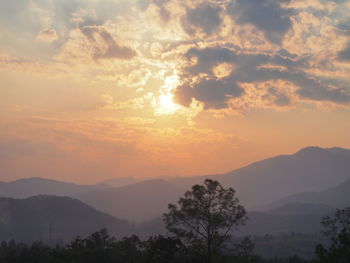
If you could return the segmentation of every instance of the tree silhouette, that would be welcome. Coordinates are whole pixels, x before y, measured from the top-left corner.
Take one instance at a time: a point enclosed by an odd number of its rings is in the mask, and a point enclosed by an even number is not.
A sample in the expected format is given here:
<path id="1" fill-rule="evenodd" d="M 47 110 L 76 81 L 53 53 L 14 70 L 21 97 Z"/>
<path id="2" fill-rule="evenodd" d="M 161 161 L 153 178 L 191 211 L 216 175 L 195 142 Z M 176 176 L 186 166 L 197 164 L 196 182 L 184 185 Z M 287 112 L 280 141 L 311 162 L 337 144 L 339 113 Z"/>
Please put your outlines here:
<path id="1" fill-rule="evenodd" d="M 226 189 L 218 182 L 214 180 L 206 179 L 203 185 L 194 185 L 191 191 L 187 191 L 184 197 L 180 198 L 177 205 L 171 204 L 168 205 L 169 212 L 164 214 L 164 220 L 167 230 L 172 233 L 183 242 L 184 245 L 191 248 L 205 257 L 207 263 L 211 263 L 216 254 L 219 254 L 221 248 L 223 248 L 224 244 L 230 237 L 230 232 L 246 221 L 246 212 L 243 206 L 239 204 L 239 200 L 235 195 L 235 191 L 231 188 Z"/>
<path id="2" fill-rule="evenodd" d="M 325 228 L 324 233 L 327 236 L 331 238 L 331 244 L 328 249 L 321 245 L 317 245 L 316 252 L 321 262 L 344 263 L 350 262 L 350 207 L 343 209 L 337 209 L 333 218 L 328 216 L 323 218 L 322 223 L 323 227 Z"/>
<path id="3" fill-rule="evenodd" d="M 165 237 L 160 235 L 158 236 L 153 236 L 149 238 L 145 243 L 144 241 L 145 253 L 144 258 L 145 262 L 160 263 L 178 263 L 183 262 L 183 258 L 186 253 L 185 249 L 182 244 L 181 241 L 173 237 Z"/>

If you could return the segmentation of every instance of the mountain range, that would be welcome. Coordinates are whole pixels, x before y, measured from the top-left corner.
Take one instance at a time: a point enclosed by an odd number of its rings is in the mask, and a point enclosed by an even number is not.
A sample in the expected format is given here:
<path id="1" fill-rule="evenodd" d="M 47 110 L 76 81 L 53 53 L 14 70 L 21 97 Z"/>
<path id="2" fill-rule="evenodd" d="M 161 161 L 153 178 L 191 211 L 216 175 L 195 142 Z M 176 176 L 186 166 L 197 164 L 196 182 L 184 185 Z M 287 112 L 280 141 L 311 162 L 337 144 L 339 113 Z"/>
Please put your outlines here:
<path id="1" fill-rule="evenodd" d="M 304 192 L 292 195 L 277 201 L 273 202 L 269 207 L 279 207 L 279 206 L 291 203 L 299 202 L 310 204 L 323 204 L 328 206 L 337 207 L 343 207 L 350 206 L 350 180 L 349 180 L 336 186 L 322 191 L 314 192 Z"/>
<path id="2" fill-rule="evenodd" d="M 88 185 L 83 185 L 65 182 L 49 179 L 34 177 L 36 178 L 31 178 L 21 179 L 10 182 L 0 182 L 0 197 L 24 198 L 37 195 L 48 195 L 67 196 L 71 196 L 80 193 L 99 188 L 106 187 L 104 184 Z"/>
<path id="3" fill-rule="evenodd" d="M 176 202 L 195 183 L 202 183 L 204 179 L 209 178 L 218 180 L 225 186 L 234 188 L 242 204 L 248 208 L 250 219 L 245 227 L 241 228 L 241 234 L 261 234 L 285 232 L 318 232 L 320 228 L 320 220 L 322 216 L 333 213 L 335 208 L 341 208 L 350 205 L 350 150 L 339 148 L 331 148 L 307 147 L 293 154 L 273 157 L 224 174 L 189 177 L 169 177 L 140 181 L 134 178 L 113 179 L 93 185 L 81 185 L 40 178 L 23 179 L 8 183 L 0 182 L 0 197 L 25 198 L 38 195 L 58 195 L 54 197 L 35 197 L 21 200 L 6 198 L 0 199 L 0 224 L 4 225 L 9 214 L 13 218 L 20 218 L 11 212 L 10 207 L 15 207 L 24 218 L 28 213 L 34 226 L 24 225 L 29 229 L 36 229 L 40 224 L 44 230 L 36 232 L 42 237 L 46 235 L 51 214 L 42 212 L 50 207 L 50 202 L 55 204 L 57 196 L 69 196 L 76 199 L 66 197 L 67 207 L 74 204 L 96 212 L 87 213 L 77 208 L 67 211 L 61 206 L 56 211 L 55 217 L 58 221 L 67 222 L 66 216 L 75 211 L 81 211 L 81 218 L 76 214 L 77 221 L 72 220 L 73 230 L 62 228 L 62 240 L 73 236 L 79 233 L 86 233 L 82 229 L 75 231 L 79 229 L 78 220 L 90 222 L 91 226 L 84 228 L 87 232 L 93 229 L 105 226 L 117 233 L 120 225 L 127 233 L 131 228 L 124 220 L 139 224 L 131 230 L 144 235 L 161 233 L 164 229 L 161 220 L 161 215 L 167 211 L 167 204 Z M 17 221 L 13 219 L 9 225 L 15 227 L 7 228 L 8 234 L 17 228 L 23 230 Z M 35 204 L 31 200 L 40 201 L 44 208 L 39 205 L 22 205 L 22 203 Z"/>
<path id="4" fill-rule="evenodd" d="M 195 184 L 200 184 L 207 178 L 215 179 L 227 187 L 233 187 L 236 191 L 241 203 L 250 210 L 259 210 L 263 207 L 268 206 L 272 203 L 295 194 L 312 191 L 317 192 L 342 183 L 350 179 L 350 150 L 335 148 L 324 149 L 316 147 L 307 147 L 294 154 L 279 156 L 260 161 L 234 171 L 224 174 L 190 177 L 180 177 L 163 180 L 159 179 L 140 182 L 117 188 L 100 189 L 83 193 L 75 197 L 91 205 L 117 217 L 138 222 L 150 219 L 166 212 L 168 202 L 174 202 Z M 334 207 L 343 206 L 347 203 L 346 193 L 336 190 L 338 198 L 332 202 L 324 202 Z M 302 196 L 300 199 L 294 199 L 278 204 L 295 203 L 301 202 L 304 200 Z M 124 207 L 127 202 L 128 206 Z"/>
<path id="5" fill-rule="evenodd" d="M 301 192 L 320 191 L 344 182 L 350 179 L 350 150 L 341 148 L 330 148 L 306 147 L 295 153 L 290 155 L 281 155 L 256 162 L 242 168 L 234 170 L 229 173 L 188 178 L 179 178 L 172 180 L 173 183 L 186 187 L 195 183 L 201 183 L 204 178 L 209 178 L 216 179 L 224 185 L 232 187 L 237 191 L 237 195 L 245 206 L 252 209 Z"/>
<path id="6" fill-rule="evenodd" d="M 79 199 L 88 204 L 114 216 L 134 222 L 139 222 L 149 220 L 158 216 L 165 212 L 169 203 L 173 203 L 177 201 L 179 197 L 183 196 L 185 190 L 167 181 L 159 179 L 154 179 L 140 182 L 117 188 L 105 188 L 86 192 L 76 196 Z"/>

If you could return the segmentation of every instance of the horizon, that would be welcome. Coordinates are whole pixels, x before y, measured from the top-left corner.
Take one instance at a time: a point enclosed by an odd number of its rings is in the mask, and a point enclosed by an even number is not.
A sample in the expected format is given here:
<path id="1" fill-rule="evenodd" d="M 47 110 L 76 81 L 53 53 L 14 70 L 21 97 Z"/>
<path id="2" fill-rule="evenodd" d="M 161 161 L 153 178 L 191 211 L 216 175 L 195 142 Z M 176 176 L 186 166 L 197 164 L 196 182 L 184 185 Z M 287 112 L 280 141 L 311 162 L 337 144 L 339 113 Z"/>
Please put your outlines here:
<path id="1" fill-rule="evenodd" d="M 106 183 L 108 186 L 108 181 L 111 181 L 121 179 L 134 179 L 137 181 L 133 181 L 121 186 L 121 187 L 134 184 L 141 183 L 145 181 L 155 180 L 159 180 L 174 179 L 174 178 L 179 179 L 189 177 L 203 177 L 215 175 L 223 175 L 228 174 L 235 171 L 267 160 L 285 156 L 292 156 L 306 149 L 317 149 L 326 150 L 339 149 L 346 150 L 350 151 L 350 149 L 337 146 L 324 148 L 317 146 L 306 146 L 293 153 L 288 153 L 280 154 L 272 156 L 252 162 L 237 168 L 233 169 L 227 171 L 222 173 L 204 174 L 182 175 L 167 175 L 144 177 L 127 176 L 119 177 L 115 177 L 103 179 L 93 182 L 86 184 L 82 183 L 79 181 L 74 181 L 60 180 L 59 178 L 39 177 L 34 176 L 32 177 L 22 177 L 9 180 L 0 180 L 0 182 L 10 183 L 22 180 L 31 179 L 37 179 L 52 180 L 60 182 L 76 184 L 81 185 L 91 185 L 102 184 Z"/>
<path id="2" fill-rule="evenodd" d="M 149 178 L 169 176 L 187 176 L 224 173 L 276 155 L 293 153 L 309 145 L 316 145 L 324 148 L 335 147 L 350 148 L 350 32 L 349 23 L 350 0 L 279 1 L 261 0 L 184 1 L 172 0 L 131 0 L 109 1 L 77 0 L 69 2 L 38 0 L 24 2 L 19 0 L 0 0 L 0 180 L 12 181 L 19 178 L 38 177 L 89 184 L 111 178 L 122 177 Z"/>

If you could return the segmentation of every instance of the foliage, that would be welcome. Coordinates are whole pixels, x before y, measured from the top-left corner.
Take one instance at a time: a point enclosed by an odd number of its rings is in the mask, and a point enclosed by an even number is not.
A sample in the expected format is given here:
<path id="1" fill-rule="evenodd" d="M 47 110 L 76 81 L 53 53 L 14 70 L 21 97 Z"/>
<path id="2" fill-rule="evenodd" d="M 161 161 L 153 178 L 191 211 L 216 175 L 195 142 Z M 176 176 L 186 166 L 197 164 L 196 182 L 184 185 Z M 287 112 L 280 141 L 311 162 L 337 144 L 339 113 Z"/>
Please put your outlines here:
<path id="1" fill-rule="evenodd" d="M 204 181 L 204 185 L 194 185 L 191 191 L 187 191 L 184 197 L 179 199 L 178 206 L 169 203 L 169 212 L 163 215 L 167 230 L 172 233 L 181 240 L 183 244 L 199 254 L 198 256 L 205 256 L 207 262 L 212 262 L 212 258 L 216 256 L 224 246 L 224 243 L 229 239 L 231 231 L 246 221 L 246 212 L 243 206 L 239 204 L 239 200 L 235 195 L 235 191 L 231 188 L 225 189 L 219 182 L 208 179 Z"/>
<path id="2" fill-rule="evenodd" d="M 350 262 L 350 207 L 343 209 L 337 209 L 333 218 L 328 216 L 323 218 L 322 224 L 325 229 L 323 233 L 331 239 L 331 244 L 328 249 L 321 245 L 317 245 L 316 252 L 321 262 L 344 263 Z"/>
<path id="3" fill-rule="evenodd" d="M 85 238 L 77 238 L 65 246 L 51 247 L 39 242 L 35 242 L 30 245 L 13 241 L 3 242 L 0 245 L 0 263 L 97 263 L 125 263 L 203 263 L 202 259 L 194 256 L 190 250 L 189 252 L 179 239 L 173 237 L 157 236 L 151 237 L 147 240 L 141 241 L 137 236 L 133 236 L 117 240 L 113 237 L 109 236 L 106 230 L 102 229 L 101 231 L 96 232 Z M 253 245 L 249 239 L 244 239 L 241 243 L 225 250 L 219 257 L 215 259 L 215 263 L 306 263 L 307 261 L 294 257 L 287 259 L 263 259 L 250 253 Z"/>
<path id="4" fill-rule="evenodd" d="M 172 263 L 183 262 L 184 256 L 186 254 L 186 250 L 182 243 L 178 239 L 171 237 L 165 237 L 158 235 L 160 236 L 150 237 L 144 245 L 145 251 L 145 258 L 146 262 L 163 263 Z"/>

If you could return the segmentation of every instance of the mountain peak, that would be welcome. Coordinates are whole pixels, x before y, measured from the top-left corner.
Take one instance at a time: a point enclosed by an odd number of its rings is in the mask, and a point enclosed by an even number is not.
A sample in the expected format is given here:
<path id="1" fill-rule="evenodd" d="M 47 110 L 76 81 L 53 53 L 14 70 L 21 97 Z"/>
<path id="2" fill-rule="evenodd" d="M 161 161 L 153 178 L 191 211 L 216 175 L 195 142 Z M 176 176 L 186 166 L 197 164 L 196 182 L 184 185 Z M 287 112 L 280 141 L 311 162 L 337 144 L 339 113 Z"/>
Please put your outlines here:
<path id="1" fill-rule="evenodd" d="M 296 152 L 295 154 L 308 154 L 313 153 L 322 152 L 326 150 L 327 149 L 316 146 L 307 146 L 309 147 L 305 147 Z"/>
<path id="2" fill-rule="evenodd" d="M 297 153 L 296 151 L 295 155 L 308 155 L 327 154 L 345 155 L 349 155 L 350 157 L 350 150 L 348 149 L 343 148 L 339 147 L 323 148 L 316 146 L 310 146 L 300 149 Z"/>

